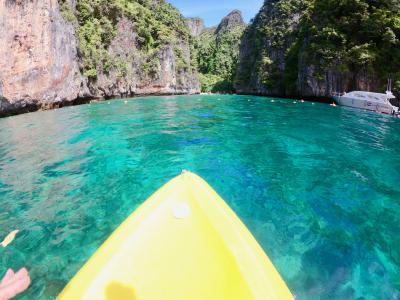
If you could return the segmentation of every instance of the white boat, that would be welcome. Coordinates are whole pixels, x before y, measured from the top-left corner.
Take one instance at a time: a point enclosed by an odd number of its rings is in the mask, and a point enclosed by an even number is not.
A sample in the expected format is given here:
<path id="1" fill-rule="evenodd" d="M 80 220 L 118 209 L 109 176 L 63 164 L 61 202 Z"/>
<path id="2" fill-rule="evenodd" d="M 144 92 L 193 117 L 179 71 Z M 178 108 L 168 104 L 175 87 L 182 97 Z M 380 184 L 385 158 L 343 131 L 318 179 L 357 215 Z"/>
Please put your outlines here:
<path id="1" fill-rule="evenodd" d="M 333 97 L 339 105 L 357 108 L 364 109 L 381 113 L 389 114 L 394 115 L 399 113 L 399 108 L 391 104 L 389 100 L 397 98 L 393 94 L 388 92 L 384 94 L 382 93 L 377 93 L 361 91 L 352 91 L 352 92 L 341 94 L 343 95 L 337 95 Z"/>
<path id="2" fill-rule="evenodd" d="M 396 98 L 391 91 L 391 81 L 389 81 L 388 87 L 388 91 L 385 93 L 378 93 L 362 91 L 353 91 L 348 93 L 340 94 L 335 94 L 333 97 L 336 102 L 340 105 L 350 107 L 362 109 L 393 115 L 399 115 L 399 108 L 391 103 L 391 100 L 396 99 Z"/>

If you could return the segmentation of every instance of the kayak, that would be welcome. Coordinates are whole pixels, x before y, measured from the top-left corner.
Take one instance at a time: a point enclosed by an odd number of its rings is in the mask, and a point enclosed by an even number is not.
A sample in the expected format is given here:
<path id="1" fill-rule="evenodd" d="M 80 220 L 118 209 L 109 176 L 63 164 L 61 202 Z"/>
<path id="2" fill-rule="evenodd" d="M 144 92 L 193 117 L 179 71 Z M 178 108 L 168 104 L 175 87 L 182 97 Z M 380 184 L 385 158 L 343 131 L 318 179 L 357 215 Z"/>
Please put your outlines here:
<path id="1" fill-rule="evenodd" d="M 286 284 L 270 260 L 246 227 L 218 194 L 201 177 L 189 172 L 184 172 L 179 176 L 173 179 L 156 192 L 117 228 L 81 269 L 58 296 L 60 300 L 92 299 L 139 300 L 207 300 L 294 299 Z"/>

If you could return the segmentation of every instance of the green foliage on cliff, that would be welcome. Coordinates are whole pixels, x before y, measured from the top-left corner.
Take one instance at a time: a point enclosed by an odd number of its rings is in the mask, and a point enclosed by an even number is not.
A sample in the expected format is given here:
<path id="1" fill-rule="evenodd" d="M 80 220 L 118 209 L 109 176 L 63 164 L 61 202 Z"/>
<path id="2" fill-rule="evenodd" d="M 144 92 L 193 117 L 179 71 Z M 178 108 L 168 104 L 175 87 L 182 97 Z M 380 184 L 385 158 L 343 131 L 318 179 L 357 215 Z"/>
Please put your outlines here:
<path id="1" fill-rule="evenodd" d="M 206 29 L 195 42 L 195 53 L 196 53 L 198 69 L 201 75 L 200 78 L 201 88 L 203 92 L 233 92 L 234 90 L 233 84 L 238 62 L 240 41 L 245 28 L 245 24 L 237 24 L 237 25 L 223 32 L 219 32 L 214 28 Z"/>
<path id="2" fill-rule="evenodd" d="M 356 74 L 363 71 L 373 73 L 385 79 L 391 75 L 400 80 L 400 9 L 397 1 L 385 0 L 369 1 L 365 0 L 349 1 L 327 0 L 314 0 L 313 8 L 303 19 L 300 30 L 304 33 L 302 39 L 307 39 L 309 43 L 305 43 L 305 60 L 318 66 L 318 72 L 323 76 L 323 70 L 327 68 L 339 71 L 350 71 Z"/>
<path id="3" fill-rule="evenodd" d="M 178 71 L 191 68 L 190 59 L 186 59 L 180 51 L 179 46 L 180 42 L 191 43 L 191 38 L 184 19 L 177 9 L 163 0 L 159 1 L 145 0 L 76 0 L 76 12 L 72 14 L 72 9 L 69 5 L 67 0 L 59 0 L 62 14 L 67 21 L 75 22 L 80 44 L 81 67 L 85 75 L 95 79 L 99 71 L 107 73 L 111 68 L 119 70 L 122 75 L 127 66 L 117 58 L 109 53 L 109 47 L 116 35 L 118 21 L 123 17 L 132 21 L 137 37 L 137 45 L 132 45 L 132 49 L 137 47 L 143 60 L 143 71 L 150 74 L 156 71 L 159 66 L 157 59 L 157 53 L 168 44 L 173 47 L 177 61 Z"/>
<path id="4" fill-rule="evenodd" d="M 310 8 L 312 0 L 277 0 L 273 1 L 265 1 L 264 5 L 252 23 L 249 25 L 244 34 L 244 47 L 240 64 L 238 75 L 235 79 L 235 85 L 240 88 L 245 87 L 250 87 L 256 90 L 260 85 L 267 89 L 275 89 L 279 94 L 283 88 L 282 83 L 283 70 L 282 66 L 286 64 L 286 59 L 290 60 L 293 51 L 290 50 L 291 45 L 296 38 L 298 28 L 296 25 L 298 21 L 307 11 Z M 292 59 L 291 63 L 294 68 L 297 66 L 298 62 Z M 297 72 L 286 76 L 297 77 Z"/>
<path id="5" fill-rule="evenodd" d="M 200 73 L 199 76 L 201 87 L 201 91 L 206 93 L 215 92 L 234 92 L 234 89 L 232 81 L 218 75 L 210 74 L 211 73 L 206 74 Z"/>
<path id="6" fill-rule="evenodd" d="M 299 76 L 306 76 L 302 72 L 306 66 L 313 66 L 313 77 L 322 81 L 326 80 L 327 72 L 335 72 L 340 77 L 351 76 L 355 78 L 362 74 L 367 76 L 380 84 L 380 90 L 384 89 L 388 77 L 392 76 L 400 87 L 400 2 L 395 0 L 276 0 L 266 2 L 254 21 L 245 32 L 246 48 L 245 55 L 242 59 L 236 83 L 238 87 L 250 86 L 256 90 L 276 90 L 292 94 L 299 90 L 298 82 Z"/>
<path id="7" fill-rule="evenodd" d="M 60 9 L 61 13 L 63 17 L 66 21 L 71 23 L 76 22 L 76 16 L 75 16 L 69 3 L 67 0 L 61 0 L 59 1 Z"/>

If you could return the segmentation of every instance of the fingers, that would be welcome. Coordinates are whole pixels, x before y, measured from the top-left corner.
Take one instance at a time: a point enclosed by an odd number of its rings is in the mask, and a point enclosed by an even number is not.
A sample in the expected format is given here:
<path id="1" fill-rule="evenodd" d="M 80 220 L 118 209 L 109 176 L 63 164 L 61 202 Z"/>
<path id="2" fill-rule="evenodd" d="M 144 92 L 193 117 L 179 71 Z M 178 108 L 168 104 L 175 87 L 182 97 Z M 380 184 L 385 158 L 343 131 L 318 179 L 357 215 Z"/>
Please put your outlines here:
<path id="1" fill-rule="evenodd" d="M 6 300 L 16 296 L 18 294 L 22 292 L 27 289 L 30 283 L 30 278 L 28 273 L 26 269 L 24 268 L 15 273 L 5 284 L 2 283 L 0 287 L 0 300 Z"/>
<path id="2" fill-rule="evenodd" d="M 12 269 L 8 269 L 1 282 L 0 281 L 0 286 L 4 284 L 8 284 L 6 283 L 11 280 L 11 279 L 14 275 L 15 274 L 13 270 Z"/>
<path id="3" fill-rule="evenodd" d="M 20 279 L 28 276 L 29 278 L 29 276 L 28 272 L 26 268 L 22 268 L 16 273 L 15 274 L 14 278 L 16 279 Z"/>
<path id="4" fill-rule="evenodd" d="M 1 288 L 0 291 L 0 299 L 3 300 L 7 300 L 12 298 L 16 296 L 17 294 L 17 290 L 15 286 L 13 285 L 8 285 L 6 286 Z"/>
<path id="5" fill-rule="evenodd" d="M 0 299 L 9 299 L 14 297 L 18 294 L 22 292 L 27 289 L 30 283 L 30 279 L 29 276 L 27 276 L 11 282 L 4 286 L 5 287 L 0 288 Z"/>

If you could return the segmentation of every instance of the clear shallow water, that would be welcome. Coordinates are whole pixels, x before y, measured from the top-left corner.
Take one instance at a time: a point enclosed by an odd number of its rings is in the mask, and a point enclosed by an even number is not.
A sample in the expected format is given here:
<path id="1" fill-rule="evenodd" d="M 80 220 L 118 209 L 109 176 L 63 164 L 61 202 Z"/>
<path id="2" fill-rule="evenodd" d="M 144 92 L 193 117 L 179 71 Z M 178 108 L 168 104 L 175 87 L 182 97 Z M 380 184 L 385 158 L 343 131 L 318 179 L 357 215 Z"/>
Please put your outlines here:
<path id="1" fill-rule="evenodd" d="M 198 173 L 214 187 L 243 220 L 267 252 L 298 299 L 400 299 L 400 119 L 366 112 L 320 104 L 300 103 L 289 100 L 244 96 L 183 96 L 179 97 L 158 97 L 107 102 L 23 115 L 0 120 L 0 239 L 13 229 L 22 230 L 11 245 L 0 249 L 0 276 L 9 267 L 18 268 L 27 265 L 34 283 L 21 299 L 53 299 L 68 281 L 106 238 L 134 209 L 164 183 L 185 169 Z"/>

